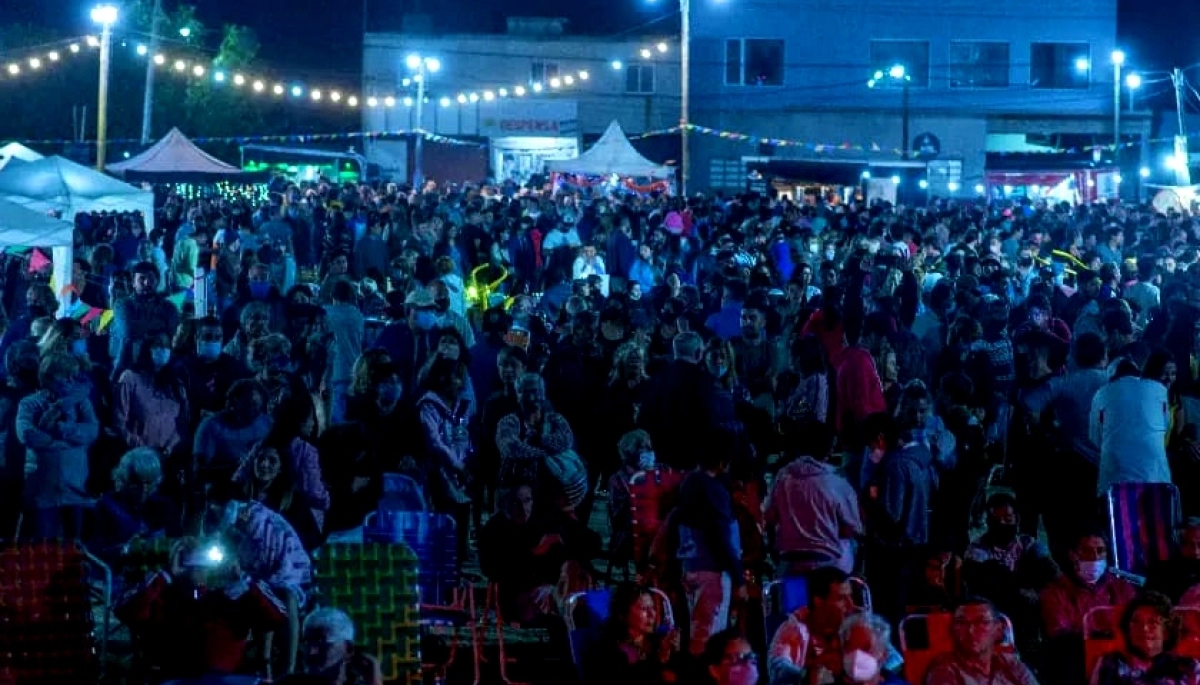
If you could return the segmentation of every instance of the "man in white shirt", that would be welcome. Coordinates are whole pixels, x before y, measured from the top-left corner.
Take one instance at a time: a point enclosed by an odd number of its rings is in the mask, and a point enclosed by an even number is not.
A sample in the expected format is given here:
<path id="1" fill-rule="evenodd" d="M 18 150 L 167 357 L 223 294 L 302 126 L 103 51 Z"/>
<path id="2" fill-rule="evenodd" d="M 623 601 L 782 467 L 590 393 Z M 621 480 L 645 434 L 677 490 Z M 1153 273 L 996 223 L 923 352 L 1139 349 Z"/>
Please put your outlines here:
<path id="1" fill-rule="evenodd" d="M 1093 443 L 1100 446 L 1101 454 L 1097 495 L 1104 496 L 1112 485 L 1123 483 L 1171 483 L 1171 475 L 1166 452 L 1165 441 L 1169 423 L 1169 405 L 1166 387 L 1159 381 L 1138 377 L 1138 368 L 1129 359 L 1119 362 L 1113 381 L 1098 390 L 1091 404 L 1089 434 Z"/>

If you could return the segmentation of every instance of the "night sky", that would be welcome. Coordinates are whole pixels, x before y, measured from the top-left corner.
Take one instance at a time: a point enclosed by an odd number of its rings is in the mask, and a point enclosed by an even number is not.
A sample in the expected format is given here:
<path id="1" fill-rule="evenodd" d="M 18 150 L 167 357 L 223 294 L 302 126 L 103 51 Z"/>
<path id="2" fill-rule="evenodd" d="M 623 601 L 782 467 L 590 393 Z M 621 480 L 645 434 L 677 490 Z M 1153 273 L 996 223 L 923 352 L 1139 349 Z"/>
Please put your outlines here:
<path id="1" fill-rule="evenodd" d="M 275 70 L 305 70 L 356 82 L 361 58 L 362 0 L 332 3 L 325 0 L 204 0 L 192 3 L 200 7 L 201 19 L 214 28 L 227 21 L 254 27 L 262 43 L 259 60 Z M 368 21 L 371 30 L 399 29 L 399 17 L 405 12 L 431 12 L 438 32 L 502 31 L 505 15 L 518 6 L 523 16 L 565 16 L 572 21 L 571 31 L 596 35 L 615 35 L 651 26 L 660 31 L 672 27 L 674 0 L 572 0 L 521 0 L 517 3 L 482 0 L 369 0 Z M 1200 25 L 1200 3 L 1190 0 L 1123 0 L 1121 14 L 1121 42 L 1129 57 L 1129 68 L 1143 72 L 1200 64 L 1200 34 L 1189 29 Z M 92 0 L 0 0 L 0 22 L 28 22 L 70 36 L 93 31 L 87 15 Z M 1200 82 L 1200 74 L 1193 74 L 1193 82 Z M 175 0 L 165 0 L 169 8 Z"/>

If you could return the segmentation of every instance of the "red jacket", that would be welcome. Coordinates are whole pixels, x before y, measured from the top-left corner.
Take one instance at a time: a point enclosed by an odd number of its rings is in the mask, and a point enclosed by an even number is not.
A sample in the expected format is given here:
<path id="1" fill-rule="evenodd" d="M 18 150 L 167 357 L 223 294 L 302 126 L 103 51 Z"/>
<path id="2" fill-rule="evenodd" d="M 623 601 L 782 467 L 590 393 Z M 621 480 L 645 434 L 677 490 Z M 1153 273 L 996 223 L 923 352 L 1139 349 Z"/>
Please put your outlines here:
<path id="1" fill-rule="evenodd" d="M 165 679 L 197 677 L 210 673 L 236 673 L 241 666 L 250 632 L 270 632 L 283 626 L 287 620 L 286 607 L 263 582 L 243 581 L 223 590 L 206 589 L 175 581 L 167 572 L 158 572 L 142 585 L 130 591 L 113 612 L 146 647 L 146 652 Z"/>

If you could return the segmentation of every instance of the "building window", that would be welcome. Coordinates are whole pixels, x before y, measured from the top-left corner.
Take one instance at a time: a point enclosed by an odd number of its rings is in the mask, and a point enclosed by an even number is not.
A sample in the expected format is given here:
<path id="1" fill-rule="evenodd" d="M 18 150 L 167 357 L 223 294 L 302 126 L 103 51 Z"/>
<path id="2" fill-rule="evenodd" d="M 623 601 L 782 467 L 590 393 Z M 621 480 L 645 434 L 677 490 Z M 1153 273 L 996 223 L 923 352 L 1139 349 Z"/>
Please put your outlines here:
<path id="1" fill-rule="evenodd" d="M 742 159 L 730 158 L 715 158 L 710 160 L 710 186 L 715 189 L 744 191 L 747 187 L 748 179 L 746 164 Z"/>
<path id="2" fill-rule="evenodd" d="M 785 66 L 784 57 L 785 52 L 783 39 L 732 39 L 726 41 L 725 85 L 766 86 L 783 86 Z"/>
<path id="3" fill-rule="evenodd" d="M 626 67 L 625 75 L 626 79 L 625 88 L 625 92 L 629 94 L 653 94 L 655 87 L 655 69 L 653 64 L 633 64 Z"/>
<path id="4" fill-rule="evenodd" d="M 930 80 L 930 43 L 926 41 L 892 40 L 871 40 L 870 45 L 870 62 L 873 72 L 882 72 L 886 75 L 893 66 L 902 66 L 908 78 L 908 84 L 915 87 L 928 87 Z M 891 85 L 892 81 L 886 78 L 879 82 L 880 86 Z"/>
<path id="5" fill-rule="evenodd" d="M 1036 89 L 1085 89 L 1089 87 L 1091 67 L 1090 62 L 1090 45 L 1086 43 L 1031 43 L 1030 87 Z"/>
<path id="6" fill-rule="evenodd" d="M 531 64 L 531 75 L 530 79 L 531 83 L 545 83 L 559 75 L 558 65 L 552 62 L 536 61 Z"/>
<path id="7" fill-rule="evenodd" d="M 978 41 L 950 41 L 950 88 L 1007 88 L 1010 84 L 1010 45 L 1004 42 Z"/>

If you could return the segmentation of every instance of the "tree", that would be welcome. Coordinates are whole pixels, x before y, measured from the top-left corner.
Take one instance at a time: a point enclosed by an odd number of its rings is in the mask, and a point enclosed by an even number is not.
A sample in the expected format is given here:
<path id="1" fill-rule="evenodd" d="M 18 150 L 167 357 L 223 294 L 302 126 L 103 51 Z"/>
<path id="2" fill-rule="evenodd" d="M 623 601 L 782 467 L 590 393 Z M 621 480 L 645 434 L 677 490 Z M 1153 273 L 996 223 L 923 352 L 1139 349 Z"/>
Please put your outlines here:
<path id="1" fill-rule="evenodd" d="M 189 129 L 197 136 L 224 137 L 261 134 L 264 122 L 261 107 L 256 104 L 250 87 L 239 87 L 231 83 L 232 74 L 251 67 L 260 47 L 257 36 L 252 28 L 236 25 L 225 25 L 223 32 L 223 38 L 212 68 L 226 71 L 231 76 L 223 83 L 207 78 L 195 79 L 188 85 L 186 95 L 186 121 Z"/>

